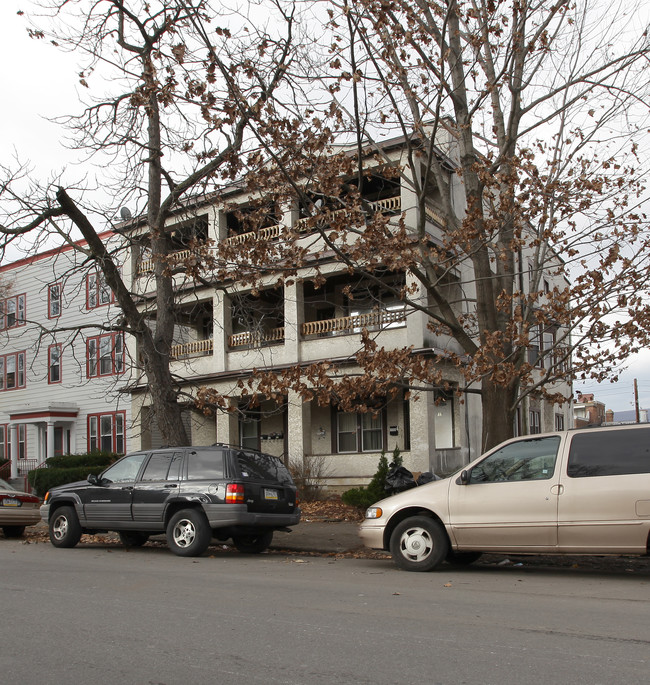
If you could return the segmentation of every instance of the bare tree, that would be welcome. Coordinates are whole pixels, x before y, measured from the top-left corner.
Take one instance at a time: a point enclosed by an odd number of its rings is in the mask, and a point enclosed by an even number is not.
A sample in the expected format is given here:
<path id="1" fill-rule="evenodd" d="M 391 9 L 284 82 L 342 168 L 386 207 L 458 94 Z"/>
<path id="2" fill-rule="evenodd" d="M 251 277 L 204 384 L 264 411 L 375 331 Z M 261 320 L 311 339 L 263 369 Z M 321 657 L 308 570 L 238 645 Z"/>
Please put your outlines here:
<path id="1" fill-rule="evenodd" d="M 63 176 L 46 188 L 31 181 L 25 169 L 7 171 L 2 193 L 6 218 L 0 230 L 4 245 L 22 235 L 36 240 L 51 232 L 67 241 L 73 225 L 86 240 L 87 259 L 99 268 L 122 310 L 122 319 L 112 323 L 112 330 L 123 330 L 137 340 L 137 361 L 145 375 L 153 409 L 163 437 L 170 444 L 187 444 L 188 438 L 181 419 L 180 388 L 169 367 L 177 310 L 169 256 L 176 248 L 167 225 L 170 217 L 192 197 L 206 192 L 213 185 L 241 173 L 244 150 L 250 153 L 255 147 L 246 134 L 272 117 L 275 90 L 283 83 L 292 60 L 294 20 L 290 3 L 286 11 L 280 1 L 264 3 L 269 29 L 232 10 L 205 0 L 110 0 L 100 3 L 83 0 L 52 0 L 41 5 L 46 14 L 30 32 L 35 39 L 49 38 L 56 44 L 78 52 L 86 61 L 79 80 L 93 100 L 81 114 L 64 120 L 73 135 L 73 144 L 104 168 L 102 184 L 112 195 L 110 213 L 92 206 L 90 188 L 66 186 Z M 125 234 L 125 240 L 145 234 L 155 278 L 155 301 L 148 303 L 137 297 L 123 278 L 120 253 L 110 251 L 98 236 L 106 219 L 113 226 L 117 208 L 131 206 L 139 217 L 128 224 L 133 230 Z"/>
<path id="2" fill-rule="evenodd" d="M 399 388 L 445 388 L 444 367 L 454 366 L 464 377 L 457 391 L 481 393 L 484 449 L 512 436 L 517 408 L 526 396 L 566 403 L 572 379 L 610 377 L 630 353 L 648 344 L 650 329 L 647 304 L 650 249 L 647 219 L 642 212 L 644 167 L 648 150 L 640 146 L 647 125 L 649 33 L 627 2 L 616 7 L 592 2 L 417 0 L 346 0 L 329 3 L 329 31 L 325 35 L 327 63 L 319 78 L 331 100 L 310 118 L 311 130 L 323 132 L 322 145 L 304 149 L 303 160 L 286 159 L 279 149 L 266 149 L 277 174 L 313 213 L 306 219 L 334 260 L 386 289 L 408 312 L 425 311 L 431 330 L 454 341 L 428 361 L 408 349 L 384 350 L 366 330 L 357 361 L 363 374 L 351 376 L 332 362 L 259 375 L 258 391 L 267 395 L 289 385 L 307 396 L 353 404 L 360 395 L 394 394 Z M 409 186 L 416 212 L 391 219 L 373 209 L 366 187 L 374 168 L 388 182 L 391 178 Z M 397 162 L 386 153 L 386 135 L 402 135 L 405 153 Z M 414 281 L 384 282 L 385 271 L 412 275 Z M 350 146 L 339 152 L 330 147 L 335 135 L 346 135 Z M 318 272 L 314 282 L 320 286 L 326 279 Z"/>

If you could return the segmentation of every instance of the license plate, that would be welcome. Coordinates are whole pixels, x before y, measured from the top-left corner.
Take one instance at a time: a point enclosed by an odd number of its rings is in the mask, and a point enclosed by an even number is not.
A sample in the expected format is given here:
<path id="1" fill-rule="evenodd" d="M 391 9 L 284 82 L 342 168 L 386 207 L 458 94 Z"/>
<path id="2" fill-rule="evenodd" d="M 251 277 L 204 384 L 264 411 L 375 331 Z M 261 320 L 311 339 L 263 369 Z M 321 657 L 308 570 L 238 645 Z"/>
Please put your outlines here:
<path id="1" fill-rule="evenodd" d="M 264 492 L 264 498 L 267 500 L 278 500 L 278 491 L 273 489 L 266 489 L 265 487 Z"/>
<path id="2" fill-rule="evenodd" d="M 8 507 L 17 507 L 21 506 L 21 502 L 19 500 L 12 498 L 4 498 L 2 501 L 2 505 Z"/>

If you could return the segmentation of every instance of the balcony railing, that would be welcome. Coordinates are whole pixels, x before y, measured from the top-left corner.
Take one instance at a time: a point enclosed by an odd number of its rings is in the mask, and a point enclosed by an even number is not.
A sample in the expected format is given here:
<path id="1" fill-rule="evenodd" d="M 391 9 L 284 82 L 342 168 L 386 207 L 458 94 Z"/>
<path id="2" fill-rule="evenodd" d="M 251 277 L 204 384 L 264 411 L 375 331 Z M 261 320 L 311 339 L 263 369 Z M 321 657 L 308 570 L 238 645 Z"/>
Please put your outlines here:
<path id="1" fill-rule="evenodd" d="M 279 224 L 273 226 L 267 227 L 256 231 L 252 231 L 240 234 L 233 235 L 227 238 L 225 242 L 230 245 L 238 244 L 242 244 L 252 239 L 271 240 L 279 237 L 285 228 Z"/>
<path id="2" fill-rule="evenodd" d="M 173 345 L 170 350 L 170 354 L 171 358 L 177 360 L 182 358 L 200 356 L 204 356 L 212 354 L 213 348 L 213 339 L 204 339 L 182 344 Z"/>
<path id="3" fill-rule="evenodd" d="M 425 214 L 427 219 L 433 223 L 443 227 L 445 227 L 447 223 L 446 219 L 440 211 L 436 208 L 432 206 L 427 203 L 425 206 Z"/>
<path id="4" fill-rule="evenodd" d="M 167 258 L 169 266 L 174 266 L 190 256 L 192 252 L 189 250 L 183 250 L 169 254 Z M 136 268 L 137 275 L 140 275 L 153 272 L 154 268 L 154 259 L 152 258 L 139 261 Z"/>
<path id="5" fill-rule="evenodd" d="M 396 196 L 369 203 L 375 211 L 382 212 L 397 212 L 401 211 L 401 196 Z M 330 222 L 335 218 L 347 215 L 349 211 L 346 207 L 341 209 L 329 211 L 322 214 L 317 217 L 318 221 Z M 295 225 L 298 231 L 303 232 L 309 230 L 309 223 L 314 217 L 304 218 L 298 220 Z"/>
<path id="6" fill-rule="evenodd" d="M 280 224 L 256 230 L 230 236 L 224 242 L 229 245 L 239 245 L 255 239 L 268 240 L 278 239 L 287 228 Z M 376 211 L 387 212 L 401 212 L 401 196 L 396 196 L 369 203 Z M 154 258 L 140 260 L 136 266 L 136 272 L 138 276 L 154 272 Z M 191 250 L 183 250 L 171 254 L 167 257 L 169 265 L 173 267 L 191 255 Z M 331 221 L 335 218 L 347 214 L 348 210 L 344 208 L 324 213 L 318 218 L 326 222 Z M 309 230 L 309 218 L 298 219 L 294 227 L 301 233 Z"/>
<path id="7" fill-rule="evenodd" d="M 235 334 L 228 336 L 228 344 L 230 348 L 249 346 L 261 346 L 284 341 L 285 333 L 284 327 L 279 327 L 265 332 L 259 331 L 249 331 Z"/>
<path id="8" fill-rule="evenodd" d="M 385 310 L 379 310 L 367 313 L 317 321 L 302 323 L 301 332 L 303 336 L 325 336 L 359 332 L 364 328 L 389 328 L 402 326 L 406 325 L 406 312 L 402 309 L 393 311 Z"/>

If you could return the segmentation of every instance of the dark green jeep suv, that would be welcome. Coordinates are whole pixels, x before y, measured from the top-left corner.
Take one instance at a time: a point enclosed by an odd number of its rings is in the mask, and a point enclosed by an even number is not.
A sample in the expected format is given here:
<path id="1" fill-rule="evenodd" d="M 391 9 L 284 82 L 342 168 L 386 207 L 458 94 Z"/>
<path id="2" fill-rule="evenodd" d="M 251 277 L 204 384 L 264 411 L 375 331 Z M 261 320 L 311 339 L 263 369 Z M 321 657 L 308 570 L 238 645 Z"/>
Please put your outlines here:
<path id="1" fill-rule="evenodd" d="M 46 494 L 40 515 L 48 525 L 51 543 L 58 547 L 73 547 L 78 543 L 82 533 L 117 531 L 126 546 L 142 546 L 151 535 L 165 533 L 170 550 L 181 556 L 197 556 L 205 551 L 213 537 L 222 540 L 231 539 L 241 552 L 258 553 L 270 547 L 274 531 L 298 524 L 300 517 L 295 486 L 286 466 L 276 457 L 252 450 L 218 444 L 208 447 L 185 447 L 145 450 L 125 456 L 98 476 L 89 475 L 88 480 L 54 488 Z"/>

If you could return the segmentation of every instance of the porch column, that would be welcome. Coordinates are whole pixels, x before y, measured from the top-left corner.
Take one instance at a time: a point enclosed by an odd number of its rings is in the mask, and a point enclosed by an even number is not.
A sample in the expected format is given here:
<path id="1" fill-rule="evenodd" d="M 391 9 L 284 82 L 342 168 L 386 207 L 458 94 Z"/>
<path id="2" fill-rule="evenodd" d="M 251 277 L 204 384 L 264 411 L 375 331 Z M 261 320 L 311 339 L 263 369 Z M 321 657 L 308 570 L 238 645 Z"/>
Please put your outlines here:
<path id="1" fill-rule="evenodd" d="M 409 401 L 411 457 L 409 463 L 404 465 L 412 471 L 435 471 L 435 410 L 433 392 L 412 393 Z"/>
<path id="2" fill-rule="evenodd" d="M 18 478 L 18 434 L 17 436 L 18 426 L 14 423 L 10 423 L 8 427 L 9 433 L 9 438 L 11 461 L 11 465 L 10 470 L 11 474 L 11 478 Z"/>
<path id="3" fill-rule="evenodd" d="M 424 313 L 420 311 L 414 311 L 407 316 L 407 343 L 417 349 L 426 346 L 425 341 L 429 338 L 427 326 L 428 322 L 428 316 Z M 422 285 L 409 271 L 406 275 L 406 282 L 407 286 L 417 288 L 416 292 L 410 296 L 415 301 L 421 305 L 426 307 L 427 299 L 427 294 Z"/>
<path id="4" fill-rule="evenodd" d="M 226 444 L 239 444 L 238 417 L 236 412 L 217 411 L 216 418 L 216 435 L 217 441 Z M 231 406 L 236 406 L 237 400 L 231 400 Z"/>
<path id="5" fill-rule="evenodd" d="M 39 465 L 44 462 L 47 456 L 46 451 L 46 425 L 41 423 L 37 423 L 35 427 L 37 431 L 37 461 Z"/>
<path id="6" fill-rule="evenodd" d="M 295 281 L 290 285 L 285 283 L 284 288 L 284 344 L 286 357 L 293 363 L 300 361 L 300 330 L 301 326 L 304 321 L 304 293 L 302 281 Z"/>
<path id="7" fill-rule="evenodd" d="M 68 449 L 70 454 L 76 454 L 76 421 L 72 421 L 70 424 L 69 441 Z"/>
<path id="8" fill-rule="evenodd" d="M 227 359 L 227 353 L 228 349 L 227 342 L 228 337 L 231 328 L 230 323 L 230 310 L 228 297 L 222 292 L 217 292 L 213 298 L 213 357 L 215 365 L 215 371 L 223 371 L 228 368 Z"/>
<path id="9" fill-rule="evenodd" d="M 290 464 L 293 463 L 302 464 L 305 456 L 310 456 L 312 452 L 311 441 L 311 401 L 304 402 L 301 396 L 294 391 L 289 391 L 287 402 L 287 423 L 288 427 L 287 444 L 288 459 Z"/>
<path id="10" fill-rule="evenodd" d="M 55 455 L 54 436 L 54 424 L 52 421 L 48 421 L 46 426 L 47 436 L 47 445 L 45 458 L 53 457 Z"/>

